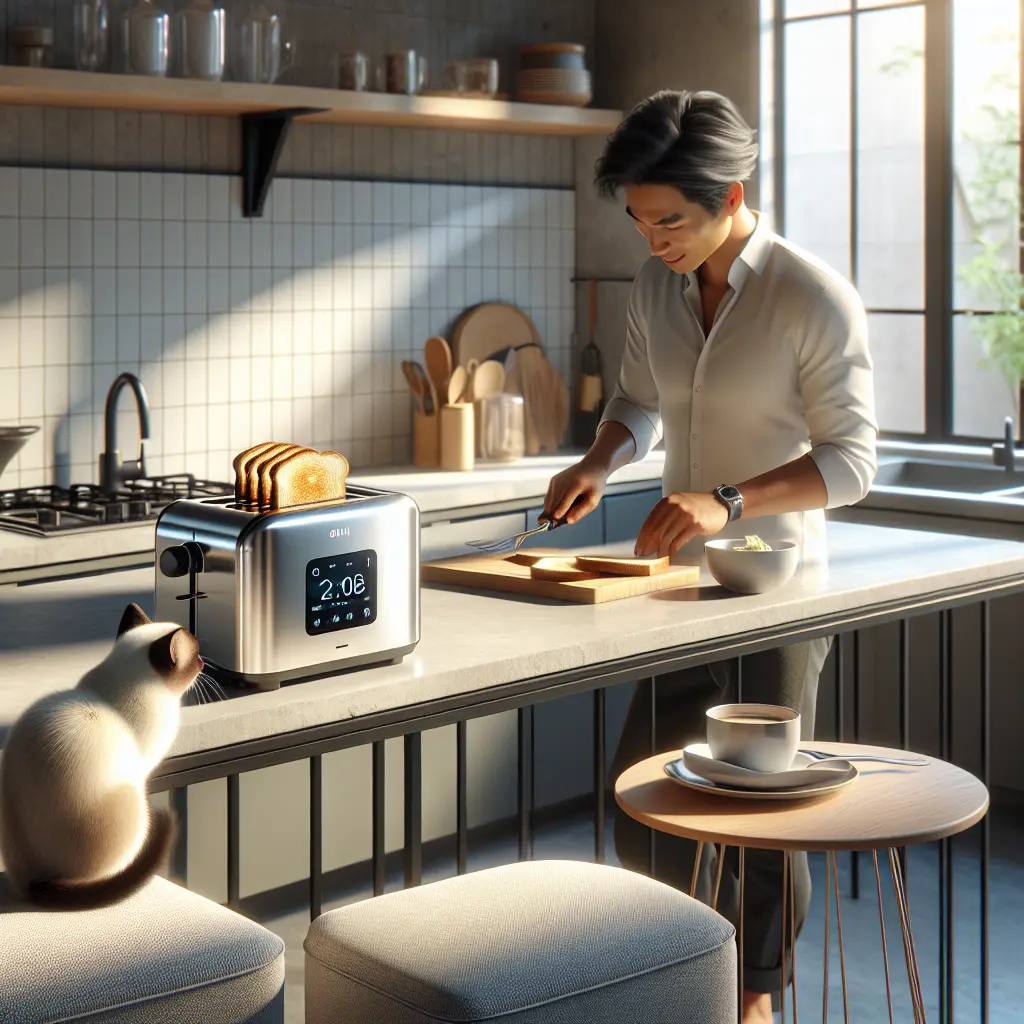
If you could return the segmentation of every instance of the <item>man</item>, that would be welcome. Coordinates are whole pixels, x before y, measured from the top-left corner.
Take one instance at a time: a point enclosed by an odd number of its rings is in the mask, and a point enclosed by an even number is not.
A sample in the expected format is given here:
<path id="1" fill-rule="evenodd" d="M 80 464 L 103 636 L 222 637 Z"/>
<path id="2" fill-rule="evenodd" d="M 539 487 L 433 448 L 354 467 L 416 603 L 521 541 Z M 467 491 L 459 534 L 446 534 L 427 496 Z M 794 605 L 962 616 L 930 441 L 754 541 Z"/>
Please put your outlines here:
<path id="1" fill-rule="evenodd" d="M 873 381 L 863 306 L 853 287 L 838 274 L 780 238 L 745 204 L 743 183 L 756 167 L 755 135 L 729 100 L 716 94 L 663 91 L 638 104 L 610 138 L 595 173 L 601 194 L 625 193 L 626 212 L 650 246 L 651 257 L 637 273 L 626 313 L 627 338 L 619 379 L 593 445 L 581 462 L 552 479 L 545 504 L 546 515 L 575 522 L 597 507 L 610 474 L 632 460 L 643 459 L 663 435 L 666 455 L 662 498 L 647 518 L 636 541 L 637 555 L 701 554 L 704 537 L 758 534 L 767 542 L 794 541 L 807 564 L 825 557 L 825 509 L 852 504 L 867 494 L 876 469 Z M 782 855 L 752 850 L 746 858 L 744 1024 L 771 1021 L 771 994 L 782 986 Z M 735 660 L 663 676 L 657 680 L 657 741 L 661 750 L 705 739 L 704 711 L 711 705 L 738 700 L 738 666 Z M 825 638 L 745 657 L 742 700 L 787 705 L 801 712 L 805 740 L 812 737 L 818 678 L 831 642 Z M 656 841 L 655 872 L 664 882 L 689 890 L 696 844 L 661 834 Z M 647 755 L 649 704 L 634 695 L 614 763 L 615 775 Z M 624 866 L 647 871 L 649 830 L 618 812 L 615 847 Z M 718 906 L 735 920 L 738 910 L 737 860 L 726 857 Z M 799 857 L 794 867 L 797 922 L 802 925 L 811 896 L 806 857 Z M 717 866 L 713 847 L 701 858 L 701 896 L 708 901 Z M 828 196 L 810 195 L 805 202 L 828 202 Z"/>

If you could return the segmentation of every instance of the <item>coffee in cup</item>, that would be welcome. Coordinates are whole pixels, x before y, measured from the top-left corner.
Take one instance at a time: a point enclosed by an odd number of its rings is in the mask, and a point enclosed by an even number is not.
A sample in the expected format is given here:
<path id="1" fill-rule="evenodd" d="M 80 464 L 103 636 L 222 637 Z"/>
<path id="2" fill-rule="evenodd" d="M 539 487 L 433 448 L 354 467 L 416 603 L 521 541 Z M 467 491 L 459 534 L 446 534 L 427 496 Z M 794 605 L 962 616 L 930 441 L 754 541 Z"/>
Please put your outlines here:
<path id="1" fill-rule="evenodd" d="M 715 706 L 707 711 L 707 740 L 712 758 L 759 772 L 780 772 L 789 770 L 799 749 L 800 735 L 800 714 L 787 707 L 767 704 L 744 703 Z"/>

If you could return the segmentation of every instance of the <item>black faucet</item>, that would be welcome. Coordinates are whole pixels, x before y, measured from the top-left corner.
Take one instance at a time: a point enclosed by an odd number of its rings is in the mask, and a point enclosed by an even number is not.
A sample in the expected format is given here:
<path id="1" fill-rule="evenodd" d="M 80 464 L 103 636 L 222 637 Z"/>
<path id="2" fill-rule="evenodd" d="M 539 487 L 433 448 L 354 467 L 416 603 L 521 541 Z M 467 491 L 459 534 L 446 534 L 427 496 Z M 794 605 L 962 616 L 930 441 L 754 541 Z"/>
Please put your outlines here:
<path id="1" fill-rule="evenodd" d="M 144 442 L 150 438 L 149 406 L 145 390 L 140 380 L 136 375 L 126 372 L 119 375 L 113 382 L 106 397 L 104 413 L 104 449 L 99 459 L 99 476 L 100 488 L 104 493 L 111 494 L 119 490 L 125 482 L 146 477 Z M 121 392 L 127 385 L 134 392 L 138 413 L 140 441 L 138 461 L 123 462 L 117 444 L 117 403 Z"/>
<path id="2" fill-rule="evenodd" d="M 1012 416 L 1007 416 L 1004 425 L 1004 468 L 1009 474 L 1015 471 L 1015 437 L 1014 422 Z"/>

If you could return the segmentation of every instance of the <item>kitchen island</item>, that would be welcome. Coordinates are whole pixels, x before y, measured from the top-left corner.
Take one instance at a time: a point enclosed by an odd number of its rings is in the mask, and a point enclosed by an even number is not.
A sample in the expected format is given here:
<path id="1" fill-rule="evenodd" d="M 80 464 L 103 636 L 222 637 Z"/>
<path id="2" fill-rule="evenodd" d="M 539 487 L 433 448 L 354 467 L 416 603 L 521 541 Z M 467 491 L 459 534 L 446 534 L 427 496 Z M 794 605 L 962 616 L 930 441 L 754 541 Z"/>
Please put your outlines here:
<path id="1" fill-rule="evenodd" d="M 385 741 L 401 737 L 401 848 L 406 885 L 420 883 L 423 874 L 426 772 L 435 767 L 441 727 L 455 724 L 455 812 L 434 836 L 455 834 L 457 870 L 467 871 L 469 784 L 467 726 L 496 722 L 500 712 L 515 711 L 515 735 L 505 779 L 515 784 L 519 858 L 530 857 L 534 818 L 535 722 L 548 701 L 591 693 L 592 713 L 575 705 L 561 729 L 554 774 L 572 769 L 591 785 L 596 859 L 603 860 L 609 787 L 606 726 L 614 684 L 636 680 L 648 687 L 653 700 L 658 674 L 817 636 L 838 635 L 835 706 L 846 707 L 850 682 L 856 710 L 860 630 L 898 621 L 901 653 L 898 677 L 900 747 L 909 748 L 909 622 L 939 612 L 937 700 L 939 741 L 932 752 L 948 760 L 961 760 L 966 731 L 959 727 L 954 749 L 953 720 L 969 707 L 982 728 L 972 731 L 966 764 L 989 784 L 989 672 L 987 655 L 982 658 L 978 684 L 953 673 L 953 609 L 966 606 L 971 619 L 980 611 L 980 648 L 987 651 L 991 600 L 1024 591 L 1024 543 L 832 521 L 827 564 L 803 567 L 785 587 L 761 596 L 728 595 L 703 572 L 698 585 L 594 607 L 429 587 L 422 594 L 422 641 L 402 664 L 371 668 L 183 709 L 177 742 L 151 779 L 152 792 L 168 791 L 181 825 L 171 876 L 191 886 L 196 859 L 189 840 L 197 784 L 226 778 L 226 849 L 226 903 L 240 908 L 243 891 L 260 892 L 259 884 L 242 885 L 242 867 L 267 840 L 252 839 L 254 826 L 281 834 L 283 812 L 270 809 L 267 770 L 290 773 L 284 794 L 293 831 L 305 836 L 300 817 L 308 813 L 308 845 L 292 878 L 306 885 L 311 916 L 322 912 L 326 860 L 338 852 L 324 842 L 335 808 L 325 805 L 325 792 L 362 791 L 369 800 L 373 893 L 384 892 L 388 850 L 396 849 L 388 818 Z M 152 609 L 152 569 L 138 569 L 0 590 L 0 748 L 13 719 L 39 695 L 70 686 L 108 651 L 115 623 L 130 599 Z M 325 755 L 370 747 L 372 776 L 345 776 L 342 791 L 327 779 Z M 844 684 L 842 642 L 852 635 L 854 669 Z M 210 819 L 201 814 L 195 838 L 210 845 Z M 988 820 L 980 827 L 983 871 L 988 871 Z M 952 899 L 952 874 L 940 874 L 940 900 Z M 250 808 L 248 832 L 243 826 L 243 802 Z M 943 931 L 951 952 L 950 916 Z M 846 732 L 840 710 L 835 735 Z"/>
<path id="2" fill-rule="evenodd" d="M 183 709 L 181 729 L 171 754 L 158 771 L 154 788 L 165 788 L 317 753 L 349 735 L 383 728 L 395 736 L 409 728 L 424 728 L 620 681 L 648 677 L 686 665 L 916 615 L 1024 590 L 1024 543 L 831 522 L 828 564 L 804 567 L 784 588 L 759 596 L 731 596 L 703 571 L 699 585 L 599 606 L 573 606 L 487 593 L 425 587 L 422 602 L 422 641 L 405 662 L 289 685 L 271 693 L 247 692 L 232 699 Z M 41 694 L 70 685 L 108 650 L 111 630 L 129 599 L 152 608 L 152 570 L 133 570 L 0 591 L 0 739 L 19 712 Z"/>

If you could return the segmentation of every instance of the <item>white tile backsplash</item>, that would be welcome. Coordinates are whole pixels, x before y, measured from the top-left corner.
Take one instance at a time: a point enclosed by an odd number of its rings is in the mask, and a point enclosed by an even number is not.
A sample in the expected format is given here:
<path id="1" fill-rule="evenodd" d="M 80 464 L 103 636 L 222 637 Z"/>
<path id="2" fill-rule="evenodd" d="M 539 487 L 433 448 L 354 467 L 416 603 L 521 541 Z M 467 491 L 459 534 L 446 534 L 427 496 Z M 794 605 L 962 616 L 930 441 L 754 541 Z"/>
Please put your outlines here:
<path id="1" fill-rule="evenodd" d="M 263 219 L 244 220 L 239 213 L 240 181 L 223 175 L 48 170 L 0 168 L 0 423 L 36 423 L 43 428 L 3 475 L 4 486 L 92 480 L 102 442 L 102 406 L 111 381 L 124 369 L 139 373 L 150 397 L 153 437 L 146 448 L 151 473 L 189 472 L 227 480 L 233 452 L 270 436 L 342 449 L 356 466 L 383 460 L 405 463 L 410 457 L 411 403 L 397 365 L 404 358 L 421 358 L 422 343 L 433 333 L 446 334 L 463 308 L 487 300 L 516 302 L 532 316 L 555 367 L 568 373 L 573 320 L 574 198 L 570 190 L 279 178 L 273 185 Z M 119 420 L 122 450 L 134 452 L 134 416 L 126 399 Z"/>

